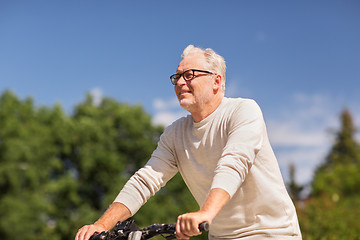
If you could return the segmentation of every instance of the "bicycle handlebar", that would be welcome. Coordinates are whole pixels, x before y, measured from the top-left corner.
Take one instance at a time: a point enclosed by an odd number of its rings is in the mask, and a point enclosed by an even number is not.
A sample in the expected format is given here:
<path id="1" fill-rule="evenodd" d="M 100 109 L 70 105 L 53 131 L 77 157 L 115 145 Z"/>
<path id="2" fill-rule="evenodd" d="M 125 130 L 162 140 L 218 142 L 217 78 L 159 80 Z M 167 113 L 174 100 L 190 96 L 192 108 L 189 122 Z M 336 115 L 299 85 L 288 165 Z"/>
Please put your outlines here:
<path id="1" fill-rule="evenodd" d="M 89 240 L 144 240 L 149 239 L 158 235 L 162 236 L 166 239 L 176 239 L 176 234 L 175 230 L 176 226 L 175 224 L 154 224 L 142 229 L 141 229 L 135 224 L 134 220 L 127 220 L 129 221 L 121 222 L 119 221 L 114 228 L 110 231 L 105 231 L 98 234 L 91 236 Z M 209 231 L 209 226 L 208 222 L 204 222 L 199 225 L 199 232 Z"/>
<path id="2" fill-rule="evenodd" d="M 204 232 L 209 231 L 209 227 L 210 227 L 209 223 L 205 221 L 206 222 L 203 222 L 199 224 L 199 228 L 200 232 Z"/>

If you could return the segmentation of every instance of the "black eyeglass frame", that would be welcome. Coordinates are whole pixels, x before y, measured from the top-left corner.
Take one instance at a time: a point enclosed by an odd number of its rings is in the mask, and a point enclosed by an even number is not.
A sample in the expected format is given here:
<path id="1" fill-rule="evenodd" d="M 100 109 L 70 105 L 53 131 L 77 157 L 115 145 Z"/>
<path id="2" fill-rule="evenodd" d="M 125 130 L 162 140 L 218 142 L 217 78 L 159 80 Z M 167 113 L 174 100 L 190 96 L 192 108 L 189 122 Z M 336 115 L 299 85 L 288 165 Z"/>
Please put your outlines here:
<path id="1" fill-rule="evenodd" d="M 176 85 L 178 81 L 181 77 L 183 77 L 185 81 L 189 81 L 193 79 L 194 79 L 195 75 L 195 72 L 200 72 L 210 74 L 216 75 L 216 73 L 210 72 L 210 71 L 194 69 L 189 69 L 180 74 L 174 74 L 170 76 L 170 79 L 173 85 Z M 192 71 L 192 77 L 188 79 L 187 78 L 186 79 L 184 74 L 190 71 L 191 71 Z"/>

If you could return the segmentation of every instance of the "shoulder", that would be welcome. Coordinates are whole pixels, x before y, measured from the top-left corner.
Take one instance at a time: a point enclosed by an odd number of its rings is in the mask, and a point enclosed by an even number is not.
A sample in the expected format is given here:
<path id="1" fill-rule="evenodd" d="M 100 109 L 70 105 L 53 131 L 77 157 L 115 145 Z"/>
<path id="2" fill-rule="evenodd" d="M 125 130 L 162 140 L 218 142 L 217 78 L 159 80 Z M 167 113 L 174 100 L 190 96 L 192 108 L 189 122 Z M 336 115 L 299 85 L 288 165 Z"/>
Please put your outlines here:
<path id="1" fill-rule="evenodd" d="M 234 106 L 241 105 L 258 105 L 254 99 L 246 98 L 232 98 L 224 97 L 223 102 L 224 100 L 225 105 L 236 105 Z"/>
<path id="2" fill-rule="evenodd" d="M 235 113 L 240 114 L 244 116 L 251 114 L 251 115 L 256 114 L 256 115 L 261 114 L 261 110 L 259 106 L 255 100 L 246 98 L 224 98 L 223 101 L 223 109 L 229 113 Z"/>
<path id="3" fill-rule="evenodd" d="M 174 121 L 173 123 L 166 127 L 163 134 L 168 134 L 172 135 L 179 131 L 183 131 L 186 127 L 187 126 L 193 122 L 191 115 L 187 115 L 187 116 L 182 117 Z"/>
<path id="4" fill-rule="evenodd" d="M 255 100 L 251 99 L 239 98 L 227 98 L 225 104 L 224 108 L 226 108 L 226 112 L 224 112 L 224 117 L 226 114 L 226 117 L 229 129 L 244 129 L 245 126 L 248 131 L 250 127 L 252 132 L 256 131 L 261 132 L 264 125 L 264 121 L 261 109 Z"/>

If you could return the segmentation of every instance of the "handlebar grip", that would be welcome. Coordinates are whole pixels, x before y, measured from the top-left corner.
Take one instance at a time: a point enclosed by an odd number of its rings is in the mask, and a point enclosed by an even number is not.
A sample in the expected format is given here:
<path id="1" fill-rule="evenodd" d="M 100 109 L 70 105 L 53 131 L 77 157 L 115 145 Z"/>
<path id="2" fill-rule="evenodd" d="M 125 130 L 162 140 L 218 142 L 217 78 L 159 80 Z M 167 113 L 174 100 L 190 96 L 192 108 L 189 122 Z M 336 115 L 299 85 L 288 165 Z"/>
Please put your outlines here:
<path id="1" fill-rule="evenodd" d="M 200 223 L 199 226 L 199 230 L 200 232 L 204 232 L 209 230 L 209 223 L 205 221 L 205 222 Z"/>

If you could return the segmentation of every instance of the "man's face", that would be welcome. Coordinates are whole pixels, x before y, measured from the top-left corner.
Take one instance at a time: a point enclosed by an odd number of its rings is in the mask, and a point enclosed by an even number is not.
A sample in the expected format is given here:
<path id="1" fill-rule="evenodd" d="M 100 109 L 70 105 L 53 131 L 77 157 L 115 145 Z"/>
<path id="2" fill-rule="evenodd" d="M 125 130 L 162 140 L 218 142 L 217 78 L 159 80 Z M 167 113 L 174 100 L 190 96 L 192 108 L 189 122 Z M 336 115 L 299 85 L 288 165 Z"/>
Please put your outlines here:
<path id="1" fill-rule="evenodd" d="M 191 80 L 185 81 L 183 77 L 180 78 L 175 86 L 175 91 L 180 104 L 183 108 L 192 113 L 200 112 L 206 109 L 207 105 L 214 97 L 212 85 L 214 75 L 210 74 L 206 74 L 199 72 L 195 72 L 195 77 Z M 193 54 L 184 58 L 180 63 L 177 69 L 176 73 L 180 74 L 187 70 L 192 69 L 205 70 L 210 71 L 204 67 L 206 67 L 205 57 L 201 54 Z"/>

